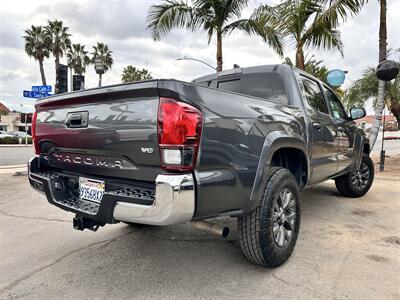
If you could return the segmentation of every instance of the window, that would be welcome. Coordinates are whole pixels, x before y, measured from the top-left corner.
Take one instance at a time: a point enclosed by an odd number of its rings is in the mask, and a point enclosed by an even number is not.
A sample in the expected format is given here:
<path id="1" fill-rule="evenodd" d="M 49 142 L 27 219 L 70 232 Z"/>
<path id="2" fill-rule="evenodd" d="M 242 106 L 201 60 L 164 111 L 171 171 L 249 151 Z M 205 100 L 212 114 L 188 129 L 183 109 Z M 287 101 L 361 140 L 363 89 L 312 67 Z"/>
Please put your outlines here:
<path id="1" fill-rule="evenodd" d="M 284 83 L 280 75 L 274 71 L 270 73 L 248 74 L 244 74 L 241 81 L 241 90 L 243 94 L 245 94 L 277 102 L 284 104 L 288 104 L 288 99 L 285 88 Z"/>
<path id="2" fill-rule="evenodd" d="M 306 99 L 309 106 L 315 110 L 324 113 L 329 114 L 329 112 L 322 93 L 317 82 L 314 81 L 304 77 L 301 77 L 302 79 L 304 95 Z"/>
<path id="3" fill-rule="evenodd" d="M 332 114 L 333 117 L 339 119 L 344 119 L 344 120 L 348 119 L 348 117 L 340 101 L 334 93 L 325 87 L 324 86 L 324 91 L 328 102 L 331 108 Z"/>
<path id="4" fill-rule="evenodd" d="M 228 90 L 228 91 L 240 93 L 240 81 L 238 78 L 237 80 L 223 81 L 218 83 L 218 87 L 219 89 Z"/>
<path id="5" fill-rule="evenodd" d="M 264 73 L 246 74 L 242 75 L 241 80 L 238 79 L 226 81 L 220 81 L 217 88 L 226 90 L 256 97 L 272 101 L 279 102 L 283 104 L 288 104 L 288 99 L 282 78 L 279 74 L 275 72 L 271 73 Z"/>

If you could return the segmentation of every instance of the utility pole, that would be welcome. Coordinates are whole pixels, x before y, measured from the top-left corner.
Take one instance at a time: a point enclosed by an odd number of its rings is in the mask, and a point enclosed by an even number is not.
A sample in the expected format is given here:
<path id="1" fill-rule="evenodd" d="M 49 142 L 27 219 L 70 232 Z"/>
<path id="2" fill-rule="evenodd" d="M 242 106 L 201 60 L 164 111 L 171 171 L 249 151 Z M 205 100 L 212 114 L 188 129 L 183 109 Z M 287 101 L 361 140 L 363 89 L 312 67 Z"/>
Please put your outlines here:
<path id="1" fill-rule="evenodd" d="M 27 142 L 27 134 L 28 136 L 27 131 L 27 123 L 28 115 L 26 115 L 25 120 L 25 145 L 26 147 L 28 143 Z"/>
<path id="2" fill-rule="evenodd" d="M 183 58 L 179 58 L 175 59 L 178 61 L 185 60 L 190 60 L 194 61 L 199 62 L 209 67 L 215 71 L 216 71 L 216 68 L 215 68 L 206 62 L 202 60 L 194 58 L 184 56 Z"/>
<path id="3" fill-rule="evenodd" d="M 380 164 L 379 169 L 382 173 L 384 171 L 385 159 L 384 141 L 385 133 L 385 108 L 384 106 L 383 112 L 383 116 L 382 133 L 382 143 L 380 157 Z"/>

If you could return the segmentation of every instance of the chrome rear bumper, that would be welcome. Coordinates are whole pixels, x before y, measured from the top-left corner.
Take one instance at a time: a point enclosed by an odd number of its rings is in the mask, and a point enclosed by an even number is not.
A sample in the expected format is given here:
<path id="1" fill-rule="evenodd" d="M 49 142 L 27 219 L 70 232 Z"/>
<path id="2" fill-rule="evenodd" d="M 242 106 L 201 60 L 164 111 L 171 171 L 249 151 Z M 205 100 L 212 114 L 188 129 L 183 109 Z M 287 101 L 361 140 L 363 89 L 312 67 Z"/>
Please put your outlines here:
<path id="1" fill-rule="evenodd" d="M 117 202 L 115 206 L 113 216 L 116 220 L 135 223 L 157 225 L 170 225 L 190 221 L 193 217 L 195 206 L 195 198 L 194 183 L 192 174 L 183 174 L 181 175 L 158 175 L 156 179 L 156 188 L 154 205 L 148 206 L 124 202 Z"/>
<path id="2" fill-rule="evenodd" d="M 130 196 L 129 200 L 119 194 L 112 191 L 105 191 L 101 203 L 94 203 L 82 200 L 76 197 L 71 196 L 71 194 L 67 189 L 66 184 L 62 184 L 62 191 L 55 189 L 56 183 L 68 179 L 70 175 L 58 174 L 61 172 L 42 171 L 39 161 L 40 157 L 34 157 L 28 163 L 28 176 L 31 186 L 38 191 L 44 193 L 50 203 L 68 211 L 74 212 L 87 218 L 103 223 L 115 223 L 115 221 L 120 221 L 143 224 L 158 225 L 169 225 L 186 222 L 192 220 L 195 209 L 195 185 L 192 173 L 184 174 L 176 174 L 158 175 L 156 179 L 155 185 L 147 198 L 140 201 L 135 200 L 135 196 Z M 112 179 L 108 182 L 106 178 L 102 178 L 107 183 L 112 183 Z M 79 174 L 74 176 L 78 178 Z M 134 181 L 131 185 L 135 185 Z"/>

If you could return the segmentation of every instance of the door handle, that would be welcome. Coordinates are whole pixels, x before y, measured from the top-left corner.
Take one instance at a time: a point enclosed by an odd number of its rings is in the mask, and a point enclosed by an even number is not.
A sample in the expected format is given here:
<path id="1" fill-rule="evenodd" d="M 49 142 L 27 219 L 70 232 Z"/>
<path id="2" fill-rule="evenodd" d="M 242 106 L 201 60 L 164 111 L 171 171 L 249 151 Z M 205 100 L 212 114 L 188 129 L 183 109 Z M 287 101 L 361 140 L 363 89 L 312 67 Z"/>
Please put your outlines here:
<path id="1" fill-rule="evenodd" d="M 65 125 L 69 128 L 83 128 L 88 126 L 88 112 L 86 111 L 84 112 L 71 112 L 67 114 L 67 119 L 66 117 Z"/>
<path id="2" fill-rule="evenodd" d="M 315 123 L 317 122 L 313 123 L 313 127 L 318 131 L 321 131 L 323 129 L 323 125 L 319 123 Z"/>

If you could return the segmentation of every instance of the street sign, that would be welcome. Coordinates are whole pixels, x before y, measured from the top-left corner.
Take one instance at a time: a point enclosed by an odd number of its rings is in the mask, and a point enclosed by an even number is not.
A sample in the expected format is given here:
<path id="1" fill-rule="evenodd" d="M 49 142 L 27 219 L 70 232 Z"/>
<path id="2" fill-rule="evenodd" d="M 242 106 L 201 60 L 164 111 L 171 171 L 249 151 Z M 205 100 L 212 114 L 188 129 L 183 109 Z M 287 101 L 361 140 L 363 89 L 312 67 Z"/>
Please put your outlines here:
<path id="1" fill-rule="evenodd" d="M 35 92 L 47 93 L 52 92 L 52 86 L 48 85 L 44 85 L 46 86 L 32 86 L 32 91 Z"/>
<path id="2" fill-rule="evenodd" d="M 23 97 L 32 98 L 41 98 L 46 97 L 51 95 L 49 93 L 45 93 L 32 91 L 28 91 L 24 90 L 23 93 Z"/>
<path id="3" fill-rule="evenodd" d="M 345 72 L 339 69 L 333 69 L 335 70 L 330 70 L 327 75 L 327 82 L 332 86 L 337 87 L 343 84 L 345 79 Z"/>

